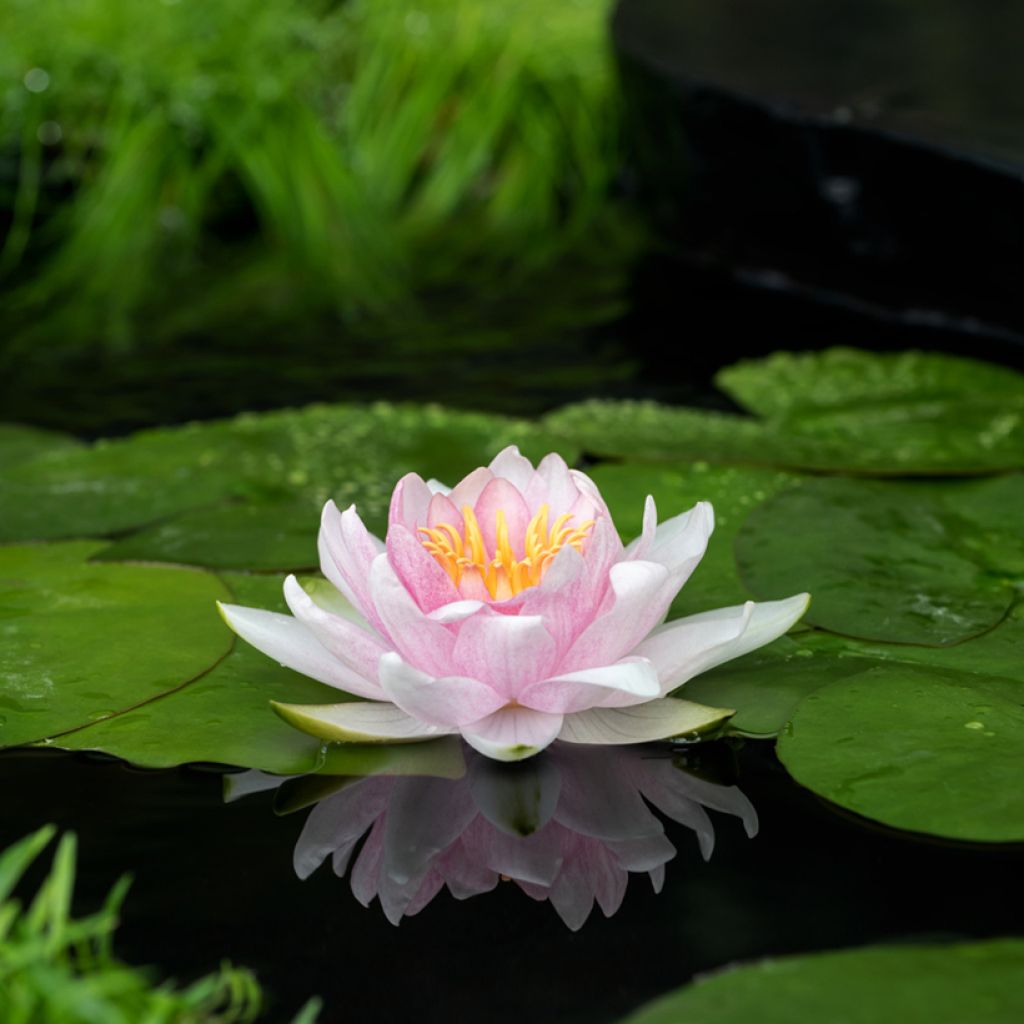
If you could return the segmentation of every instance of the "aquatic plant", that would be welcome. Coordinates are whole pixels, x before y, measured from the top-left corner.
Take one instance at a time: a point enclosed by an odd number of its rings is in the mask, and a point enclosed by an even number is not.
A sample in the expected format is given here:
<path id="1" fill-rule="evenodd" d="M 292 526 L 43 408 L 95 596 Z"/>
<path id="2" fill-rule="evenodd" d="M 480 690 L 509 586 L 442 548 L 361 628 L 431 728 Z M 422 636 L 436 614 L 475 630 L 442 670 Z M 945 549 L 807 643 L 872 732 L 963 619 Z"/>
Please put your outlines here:
<path id="1" fill-rule="evenodd" d="M 398 0 L 224 0 L 140 5 L 129 0 L 0 0 L 0 80 L 10 83 L 0 95 L 0 210 L 8 211 L 0 256 L 8 353 L 33 354 L 33 345 L 122 350 L 131 346 L 269 320 L 280 330 L 301 321 L 326 334 L 380 312 L 407 317 L 414 295 L 436 288 L 505 291 L 615 224 L 621 215 L 608 193 L 619 163 L 617 93 L 605 35 L 608 0 L 570 0 L 556 5 L 460 0 L 422 0 L 413 7 Z"/>
<path id="2" fill-rule="evenodd" d="M 457 732 L 480 753 L 501 760 L 519 760 L 537 754 L 557 738 L 576 743 L 632 743 L 698 733 L 724 721 L 732 713 L 667 696 L 701 672 L 772 642 L 794 625 L 808 607 L 808 594 L 703 612 L 657 628 L 704 553 L 713 528 L 712 507 L 705 502 L 658 525 L 654 498 L 647 496 L 641 536 L 625 548 L 595 483 L 555 454 L 548 454 L 536 468 L 512 445 L 450 489 L 411 472 L 398 482 L 392 496 L 385 544 L 368 532 L 354 506 L 341 513 L 332 500 L 325 506 L 319 538 L 321 570 L 357 614 L 320 605 L 289 575 L 283 590 L 293 616 L 222 603 L 224 619 L 245 640 L 280 663 L 365 701 L 323 706 L 274 704 L 279 714 L 302 730 L 332 741 L 415 741 Z"/>
<path id="3" fill-rule="evenodd" d="M 130 884 L 127 876 L 118 880 L 98 912 L 76 919 L 71 913 L 76 861 L 76 837 L 70 832 L 61 837 L 49 872 L 26 907 L 12 896 L 14 889 L 57 830 L 48 825 L 0 853 L 0 1019 L 6 1024 L 240 1024 L 257 1020 L 263 1003 L 259 987 L 252 973 L 224 964 L 218 971 L 183 988 L 156 981 L 153 972 L 126 965 L 114 957 L 112 946 L 121 906 Z M 314 999 L 292 1024 L 314 1024 L 319 1004 Z"/>

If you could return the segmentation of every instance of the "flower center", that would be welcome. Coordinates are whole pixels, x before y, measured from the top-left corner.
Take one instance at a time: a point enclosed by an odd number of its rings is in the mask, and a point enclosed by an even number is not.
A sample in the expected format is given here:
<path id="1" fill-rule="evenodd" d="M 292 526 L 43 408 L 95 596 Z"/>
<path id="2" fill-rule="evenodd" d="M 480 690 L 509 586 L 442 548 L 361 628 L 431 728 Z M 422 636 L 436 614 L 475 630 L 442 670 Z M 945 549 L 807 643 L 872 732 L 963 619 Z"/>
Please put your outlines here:
<path id="1" fill-rule="evenodd" d="M 574 517 L 572 512 L 559 516 L 549 528 L 549 507 L 545 504 L 528 523 L 522 545 L 523 557 L 517 558 L 510 543 L 508 523 L 503 509 L 496 512 L 495 551 L 489 554 L 474 510 L 468 505 L 462 507 L 463 531 L 448 523 L 441 523 L 435 528 L 420 527 L 419 532 L 424 535 L 423 544 L 458 587 L 468 574 L 478 573 L 492 599 L 503 600 L 540 583 L 550 563 L 561 549 L 568 545 L 580 552 L 594 521 L 590 520 L 576 527 L 568 525 Z"/>

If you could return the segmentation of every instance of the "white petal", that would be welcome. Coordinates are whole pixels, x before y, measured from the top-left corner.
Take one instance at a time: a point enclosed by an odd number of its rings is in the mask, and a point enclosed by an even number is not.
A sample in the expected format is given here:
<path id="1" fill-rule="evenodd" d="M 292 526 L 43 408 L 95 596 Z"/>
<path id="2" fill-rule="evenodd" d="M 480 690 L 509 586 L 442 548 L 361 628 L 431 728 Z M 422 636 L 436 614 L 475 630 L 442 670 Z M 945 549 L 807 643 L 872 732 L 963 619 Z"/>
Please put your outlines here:
<path id="1" fill-rule="evenodd" d="M 477 600 L 459 600 L 442 605 L 430 612 L 428 618 L 446 625 L 462 621 L 475 613 L 484 607 L 484 602 Z"/>
<path id="2" fill-rule="evenodd" d="M 553 713 L 568 713 L 581 711 L 600 705 L 611 691 L 622 698 L 616 705 L 643 702 L 661 694 L 658 674 L 650 662 L 642 658 L 629 658 L 611 665 L 577 671 L 538 682 L 524 689 L 517 698 L 524 706 Z"/>
<path id="3" fill-rule="evenodd" d="M 375 632 L 363 628 L 350 620 L 323 609 L 307 594 L 293 574 L 288 575 L 283 586 L 285 599 L 295 618 L 304 624 L 323 647 L 366 682 L 363 689 L 351 691 L 372 699 L 383 699 L 384 695 L 376 681 L 378 661 L 388 648 Z"/>
<path id="4" fill-rule="evenodd" d="M 645 559 L 653 543 L 657 528 L 657 512 L 655 500 L 652 495 L 648 495 L 645 500 L 641 534 L 636 538 L 625 548 L 624 557 L 631 560 L 636 559 Z"/>
<path id="5" fill-rule="evenodd" d="M 735 712 L 731 710 L 714 708 L 674 698 L 664 698 L 626 708 L 596 708 L 566 716 L 559 739 L 573 743 L 604 744 L 614 745 L 639 743 L 679 737 L 687 737 L 708 729 L 728 719 Z"/>
<path id="6" fill-rule="evenodd" d="M 392 652 L 381 656 L 379 668 L 380 683 L 388 698 L 408 714 L 420 721 L 435 725 L 452 727 L 466 725 L 492 714 L 507 703 L 506 698 L 484 683 L 472 678 L 455 676 L 434 678 L 407 664 L 397 653 Z"/>
<path id="7" fill-rule="evenodd" d="M 698 502 L 693 508 L 658 525 L 653 540 L 644 556 L 646 560 L 656 562 L 665 566 L 673 576 L 678 586 L 682 585 L 696 567 L 703 556 L 714 527 L 714 515 L 712 506 L 707 502 Z"/>
<path id="8" fill-rule="evenodd" d="M 331 655 L 317 640 L 305 625 L 289 615 L 236 605 L 217 603 L 223 619 L 233 631 L 253 646 L 282 665 L 323 683 L 360 696 L 371 696 L 366 690 L 376 691 L 376 687 Z"/>
<path id="9" fill-rule="evenodd" d="M 486 756 L 503 761 L 518 761 L 534 755 L 549 745 L 557 737 L 562 726 L 563 716 L 543 713 L 520 707 L 506 707 L 473 724 L 462 728 L 463 738 L 475 749 Z"/>
<path id="10" fill-rule="evenodd" d="M 431 478 L 426 481 L 427 489 L 433 494 L 441 494 L 446 496 L 451 493 L 451 488 L 436 479 Z"/>
<path id="11" fill-rule="evenodd" d="M 453 733 L 454 729 L 430 725 L 416 720 L 394 705 L 386 702 L 353 702 L 325 705 L 300 705 L 270 702 L 277 714 L 290 724 L 314 736 L 332 742 L 364 742 L 368 743 L 413 742 Z"/>
<path id="12" fill-rule="evenodd" d="M 810 598 L 808 594 L 799 594 L 784 600 L 735 606 L 690 616 L 662 626 L 636 648 L 635 654 L 650 659 L 656 668 L 665 693 L 713 667 L 748 653 L 773 641 L 790 629 L 806 611 Z"/>

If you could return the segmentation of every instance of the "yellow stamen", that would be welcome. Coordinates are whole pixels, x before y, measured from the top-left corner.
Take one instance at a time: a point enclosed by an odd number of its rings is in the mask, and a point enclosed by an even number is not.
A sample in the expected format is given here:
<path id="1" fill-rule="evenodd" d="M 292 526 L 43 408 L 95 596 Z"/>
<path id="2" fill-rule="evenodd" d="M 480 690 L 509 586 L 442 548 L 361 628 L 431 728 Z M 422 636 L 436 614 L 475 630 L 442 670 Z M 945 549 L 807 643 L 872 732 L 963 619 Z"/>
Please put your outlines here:
<path id="1" fill-rule="evenodd" d="M 423 545 L 445 570 L 455 585 L 459 586 L 465 573 L 478 573 L 491 598 L 502 601 L 540 583 L 549 565 L 563 547 L 570 546 L 580 551 L 594 524 L 593 519 L 574 527 L 569 525 L 574 516 L 570 512 L 558 517 L 549 529 L 549 506 L 543 505 L 527 525 L 523 540 L 523 558 L 516 558 L 511 542 L 507 518 L 503 510 L 497 510 L 495 524 L 495 550 L 493 556 L 488 554 L 483 535 L 473 509 L 467 505 L 462 508 L 462 530 L 453 524 L 442 523 L 433 528 L 420 527 Z"/>

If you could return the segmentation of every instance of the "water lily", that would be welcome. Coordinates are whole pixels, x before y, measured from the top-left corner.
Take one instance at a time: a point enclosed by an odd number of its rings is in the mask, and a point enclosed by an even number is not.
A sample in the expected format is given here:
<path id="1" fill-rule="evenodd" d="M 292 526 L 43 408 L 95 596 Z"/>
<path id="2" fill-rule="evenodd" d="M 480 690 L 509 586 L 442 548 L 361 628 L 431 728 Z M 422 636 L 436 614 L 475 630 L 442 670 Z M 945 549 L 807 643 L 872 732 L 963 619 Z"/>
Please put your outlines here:
<path id="1" fill-rule="evenodd" d="M 518 760 L 538 753 L 558 738 L 571 743 L 636 743 L 696 733 L 723 721 L 732 713 L 667 696 L 695 675 L 776 639 L 801 618 L 809 595 L 710 611 L 662 624 L 671 603 L 702 558 L 713 529 L 713 508 L 706 502 L 659 524 L 653 498 L 646 499 L 641 536 L 624 548 L 596 484 L 552 453 L 535 467 L 512 446 L 450 488 L 410 473 L 397 483 L 392 497 L 385 543 L 368 532 L 354 506 L 342 512 L 330 501 L 324 509 L 319 537 L 320 569 L 346 603 L 313 598 L 292 575 L 283 584 L 290 615 L 224 604 L 223 617 L 239 636 L 282 664 L 363 700 L 316 706 L 274 705 L 281 715 L 300 728 L 331 741 L 410 742 L 458 732 L 477 751 L 499 760 Z"/>

